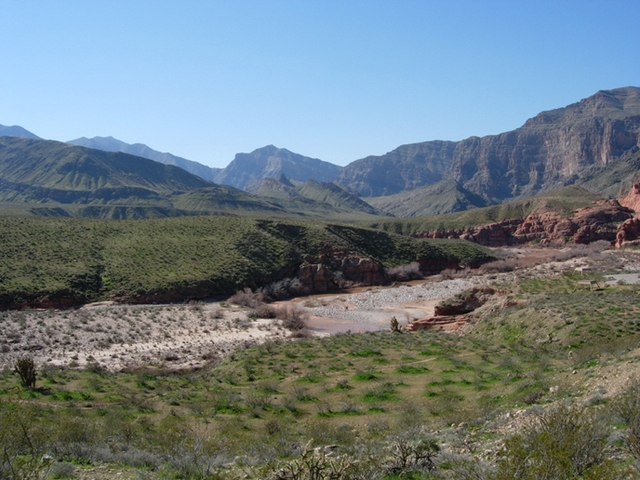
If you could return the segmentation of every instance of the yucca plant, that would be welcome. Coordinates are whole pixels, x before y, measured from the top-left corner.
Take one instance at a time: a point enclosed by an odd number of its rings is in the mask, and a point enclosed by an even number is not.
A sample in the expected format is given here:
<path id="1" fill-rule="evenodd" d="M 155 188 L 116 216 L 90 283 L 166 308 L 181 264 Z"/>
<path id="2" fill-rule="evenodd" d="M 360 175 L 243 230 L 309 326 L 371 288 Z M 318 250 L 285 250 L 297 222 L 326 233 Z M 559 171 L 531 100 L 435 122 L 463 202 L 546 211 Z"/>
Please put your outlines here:
<path id="1" fill-rule="evenodd" d="M 20 378 L 21 384 L 24 388 L 34 389 L 36 384 L 36 373 L 35 364 L 33 358 L 29 357 L 24 357 L 17 360 L 15 364 L 14 371 L 18 374 Z"/>

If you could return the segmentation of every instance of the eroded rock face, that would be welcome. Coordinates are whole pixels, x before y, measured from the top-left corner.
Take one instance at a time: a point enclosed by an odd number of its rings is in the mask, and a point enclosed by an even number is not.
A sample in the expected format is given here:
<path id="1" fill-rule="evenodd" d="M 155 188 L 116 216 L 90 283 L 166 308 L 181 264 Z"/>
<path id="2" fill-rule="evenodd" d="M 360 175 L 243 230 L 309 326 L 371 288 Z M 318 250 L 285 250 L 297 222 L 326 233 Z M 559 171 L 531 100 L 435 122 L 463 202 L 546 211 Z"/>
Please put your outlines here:
<path id="1" fill-rule="evenodd" d="M 436 317 L 441 316 L 452 316 L 465 314 L 473 311 L 483 305 L 496 293 L 494 289 L 489 287 L 475 287 L 458 294 L 437 304 L 434 309 L 434 314 Z"/>
<path id="2" fill-rule="evenodd" d="M 619 198 L 619 203 L 624 206 L 633 210 L 637 213 L 640 212 L 640 183 L 635 183 L 627 194 Z"/>
<path id="3" fill-rule="evenodd" d="M 640 243 L 640 218 L 635 217 L 627 220 L 620 225 L 617 231 L 615 245 L 619 248 L 625 246 L 636 245 Z"/>
<path id="4" fill-rule="evenodd" d="M 584 244 L 599 240 L 615 241 L 618 225 L 635 215 L 632 209 L 623 206 L 616 200 L 603 200 L 591 207 L 587 207 L 576 210 L 573 216 L 569 218 L 552 211 L 533 213 L 522 219 L 514 219 L 477 226 L 469 227 L 463 230 L 455 230 L 428 232 L 421 232 L 415 236 L 421 238 L 458 238 L 493 247 L 524 244 L 532 242 L 561 244 L 567 242 L 571 242 Z"/>
<path id="5" fill-rule="evenodd" d="M 371 258 L 359 256 L 347 250 L 326 245 L 323 252 L 316 258 L 309 256 L 298 269 L 295 275 L 301 282 L 305 291 L 310 292 L 325 292 L 339 289 L 347 282 L 363 285 L 382 284 L 386 279 L 383 267 Z"/>
<path id="6" fill-rule="evenodd" d="M 527 121 L 523 126 L 515 130 L 497 135 L 470 138 L 457 142 L 426 142 L 402 146 L 384 155 L 368 157 L 351 163 L 340 172 L 336 182 L 366 196 L 388 195 L 430 184 L 449 178 L 454 180 L 467 190 L 484 197 L 499 200 L 525 195 L 533 195 L 539 191 L 573 183 L 587 175 L 590 170 L 599 170 L 623 155 L 636 152 L 640 146 L 640 88 L 630 87 L 598 92 L 592 96 L 564 108 L 543 112 Z"/>
<path id="7" fill-rule="evenodd" d="M 435 331 L 452 332 L 457 330 L 468 323 L 468 317 L 464 315 L 453 315 L 451 316 L 442 316 L 428 317 L 416 320 L 407 326 L 407 331 L 430 330 Z"/>

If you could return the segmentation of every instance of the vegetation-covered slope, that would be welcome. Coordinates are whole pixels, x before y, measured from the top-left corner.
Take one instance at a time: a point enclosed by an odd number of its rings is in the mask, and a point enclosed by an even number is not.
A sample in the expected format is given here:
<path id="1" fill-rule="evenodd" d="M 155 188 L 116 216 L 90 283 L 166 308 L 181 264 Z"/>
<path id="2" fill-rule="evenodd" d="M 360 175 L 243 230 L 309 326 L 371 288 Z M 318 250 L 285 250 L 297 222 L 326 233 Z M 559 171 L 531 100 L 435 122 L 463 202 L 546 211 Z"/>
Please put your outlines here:
<path id="1" fill-rule="evenodd" d="M 330 201 L 326 197 L 301 201 L 269 198 L 265 199 L 228 186 L 216 185 L 175 166 L 162 164 L 148 159 L 123 153 L 97 150 L 56 142 L 3 136 L 0 140 L 0 206 L 6 211 L 45 216 L 96 217 L 101 218 L 150 218 L 210 214 L 306 216 L 333 218 L 356 218 L 376 214 L 369 205 L 350 196 L 338 188 L 344 194 L 342 199 L 335 192 Z"/>
<path id="2" fill-rule="evenodd" d="M 168 193 L 206 187 L 212 184 L 179 168 L 126 154 L 114 152 L 106 152 L 50 141 L 25 139 L 14 137 L 0 137 L 0 174 L 4 182 L 60 190 L 83 191 L 92 191 L 103 188 L 140 188 L 162 193 Z"/>
<path id="3" fill-rule="evenodd" d="M 334 213 L 352 214 L 354 218 L 358 216 L 378 216 L 379 212 L 368 203 L 331 182 L 319 182 L 312 180 L 296 185 L 292 184 L 286 176 L 282 175 L 277 179 L 267 177 L 258 183 L 252 191 L 257 196 L 275 200 L 292 211 L 297 210 L 330 216 Z"/>
<path id="4" fill-rule="evenodd" d="M 103 371 L 97 363 L 87 370 L 44 368 L 38 365 L 37 388 L 22 388 L 16 375 L 0 373 L 0 445 L 4 453 L 0 467 L 23 473 L 6 478 L 28 478 L 24 474 L 48 468 L 39 460 L 45 452 L 55 462 L 51 471 L 93 476 L 98 469 L 119 478 L 162 478 L 368 480 L 441 480 L 574 479 L 625 480 L 638 478 L 639 403 L 637 378 L 640 331 L 637 320 L 640 304 L 637 285 L 613 285 L 592 290 L 577 283 L 584 278 L 602 281 L 600 274 L 584 277 L 569 273 L 545 278 L 500 277 L 497 286 L 502 308 L 489 308 L 478 314 L 477 323 L 462 336 L 423 331 L 402 333 L 380 332 L 251 344 L 197 371 L 175 372 L 157 367 L 113 373 Z M 13 329 L 43 324 L 48 312 L 3 312 L 1 318 Z M 101 328 L 100 312 L 71 312 L 64 322 L 79 328 Z M 188 310 L 199 318 L 200 328 L 219 328 L 218 319 L 200 304 L 177 308 L 176 317 Z M 145 312 L 129 311 L 123 315 L 134 329 L 143 318 L 156 319 L 160 308 L 145 307 Z M 605 253 L 599 257 L 600 266 L 638 262 L 634 256 L 616 259 Z M 219 309 L 241 316 L 239 309 L 222 303 Z"/>
<path id="5" fill-rule="evenodd" d="M 452 179 L 446 179 L 434 184 L 383 197 L 369 197 L 365 200 L 380 211 L 401 218 L 439 215 L 487 206 L 487 200 L 467 190 Z"/>
<path id="6" fill-rule="evenodd" d="M 219 173 L 221 169 L 217 168 L 213 168 L 169 153 L 157 151 L 141 143 L 131 144 L 126 143 L 111 137 L 96 137 L 90 138 L 83 137 L 66 142 L 70 144 L 95 149 L 113 152 L 122 152 L 156 161 L 165 164 L 177 166 L 185 170 L 206 180 L 214 181 L 215 175 Z"/>
<path id="7" fill-rule="evenodd" d="M 466 242 L 442 242 L 418 240 L 366 229 L 334 224 L 276 221 L 231 217 L 186 217 L 138 221 L 115 221 L 80 219 L 21 217 L 0 217 L 0 298 L 4 307 L 24 304 L 75 304 L 99 299 L 120 298 L 142 301 L 202 298 L 231 293 L 242 287 L 263 285 L 293 274 L 305 256 L 317 256 L 327 245 L 371 258 L 385 266 L 393 266 L 418 260 L 483 262 L 492 257 L 486 250 Z"/>

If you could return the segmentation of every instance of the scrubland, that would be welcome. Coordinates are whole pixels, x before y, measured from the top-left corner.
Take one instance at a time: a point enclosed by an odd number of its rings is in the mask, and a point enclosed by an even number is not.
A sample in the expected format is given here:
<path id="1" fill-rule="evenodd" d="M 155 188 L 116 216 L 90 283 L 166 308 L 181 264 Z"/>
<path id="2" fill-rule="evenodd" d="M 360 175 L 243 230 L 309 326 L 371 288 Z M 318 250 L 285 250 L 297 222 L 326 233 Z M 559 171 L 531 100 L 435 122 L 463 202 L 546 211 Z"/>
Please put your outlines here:
<path id="1" fill-rule="evenodd" d="M 289 314 L 269 313 L 264 305 L 240 306 L 229 302 L 168 306 L 132 306 L 96 305 L 72 311 L 23 311 L 3 313 L 2 359 L 5 371 L 0 376 L 0 472 L 4 478 L 384 479 L 523 479 L 556 478 L 611 479 L 638 478 L 640 451 L 640 285 L 604 284 L 608 273 L 640 270 L 640 255 L 635 251 L 594 250 L 524 252 L 480 271 L 445 271 L 452 280 L 489 283 L 498 292 L 493 300 L 469 315 L 469 323 L 454 335 L 427 331 L 393 333 L 385 331 L 314 336 L 301 328 L 283 329 Z M 36 357 L 37 386 L 26 389 L 11 369 L 21 353 Z M 146 362 L 134 351 L 119 350 L 127 345 L 161 344 L 164 336 L 174 350 L 160 350 Z M 112 341 L 108 348 L 124 361 L 80 350 L 90 339 Z M 13 348 L 44 332 L 51 345 L 29 351 Z M 207 343 L 214 331 L 240 340 L 224 346 Z M 575 267 L 588 265 L 592 270 L 578 274 Z M 417 282 L 398 288 L 426 288 Z M 387 288 L 381 296 L 399 289 Z"/>

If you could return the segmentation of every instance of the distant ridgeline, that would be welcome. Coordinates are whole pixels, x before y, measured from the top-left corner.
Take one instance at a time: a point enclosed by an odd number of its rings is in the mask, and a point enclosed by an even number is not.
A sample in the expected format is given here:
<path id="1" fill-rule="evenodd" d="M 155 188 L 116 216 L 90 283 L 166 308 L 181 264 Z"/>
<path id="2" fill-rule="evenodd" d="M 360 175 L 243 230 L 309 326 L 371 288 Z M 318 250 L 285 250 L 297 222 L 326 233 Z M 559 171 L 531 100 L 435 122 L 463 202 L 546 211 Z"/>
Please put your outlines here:
<path id="1" fill-rule="evenodd" d="M 306 216 L 339 219 L 351 219 L 371 217 L 377 214 L 374 208 L 334 184 L 311 181 L 294 188 L 284 177 L 282 188 L 290 188 L 290 194 L 282 196 L 256 195 L 228 186 L 213 183 L 177 167 L 120 152 L 110 152 L 51 141 L 13 137 L 0 137 L 0 212 L 47 216 L 115 218 L 150 218 L 192 215 L 217 215 L 222 214 L 276 216 Z"/>
<path id="2" fill-rule="evenodd" d="M 138 144 L 130 145 L 110 137 L 79 138 L 66 144 L 42 140 L 20 127 L 0 127 L 0 135 L 15 136 L 0 138 L 0 211 L 25 214 L 125 218 L 212 214 L 262 214 L 284 216 L 292 215 L 349 219 L 371 215 L 414 217 L 443 214 L 488 206 L 525 198 L 570 185 L 580 185 L 590 192 L 614 198 L 636 181 L 640 156 L 640 89 L 635 86 L 603 91 L 566 107 L 540 113 L 515 130 L 497 135 L 470 138 L 460 141 L 431 141 L 405 145 L 383 155 L 366 157 L 342 167 L 271 145 L 246 153 L 239 153 L 224 170 L 213 168 Z M 155 168 L 144 159 L 150 159 L 165 164 Z M 184 169 L 180 174 L 169 166 Z"/>

